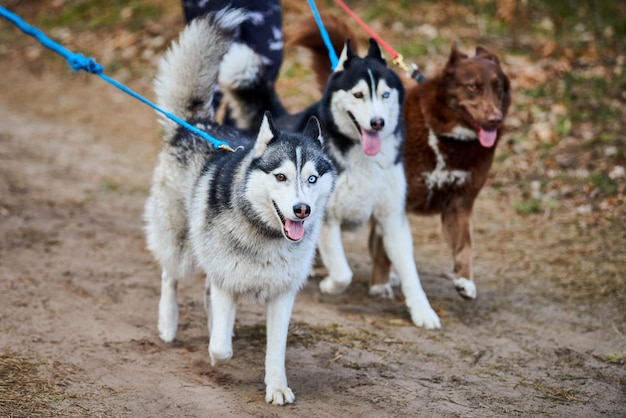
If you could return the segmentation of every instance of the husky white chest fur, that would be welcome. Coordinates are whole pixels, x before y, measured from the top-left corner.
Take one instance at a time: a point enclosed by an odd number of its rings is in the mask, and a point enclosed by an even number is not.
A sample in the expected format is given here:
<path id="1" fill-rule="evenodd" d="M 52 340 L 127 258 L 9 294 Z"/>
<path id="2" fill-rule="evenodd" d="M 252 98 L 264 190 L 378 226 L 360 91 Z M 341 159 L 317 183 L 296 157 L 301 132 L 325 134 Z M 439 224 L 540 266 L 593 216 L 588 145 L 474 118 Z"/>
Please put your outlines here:
<path id="1" fill-rule="evenodd" d="M 352 147 L 344 156 L 337 152 L 329 154 L 339 163 L 337 165 L 345 168 L 338 174 L 335 190 L 329 202 L 327 209 L 327 216 L 334 219 L 338 219 L 344 229 L 358 228 L 368 222 L 374 213 L 378 210 L 382 210 L 388 200 L 397 198 L 398 194 L 406 187 L 402 166 L 397 159 L 398 146 L 401 142 L 399 138 L 385 138 L 379 153 L 374 156 L 366 156 L 360 146 Z"/>
<path id="2" fill-rule="evenodd" d="M 212 365 L 227 360 L 232 356 L 232 338 L 238 297 L 252 298 L 267 304 L 267 348 L 265 365 L 266 401 L 275 404 L 292 403 L 295 398 L 287 383 L 284 364 L 288 326 L 294 300 L 310 269 L 326 205 L 335 184 L 335 168 L 324 152 L 320 124 L 312 117 L 298 134 L 276 130 L 269 113 L 265 113 L 255 138 L 244 135 L 241 131 L 216 125 L 211 104 L 221 58 L 231 46 L 235 30 L 247 16 L 239 10 L 224 10 L 213 15 L 196 19 L 188 25 L 160 63 L 156 86 L 159 105 L 168 112 L 181 116 L 200 129 L 238 149 L 236 153 L 217 150 L 206 141 L 164 119 L 164 141 L 145 212 L 147 244 L 162 268 L 158 329 L 161 338 L 168 343 L 175 338 L 178 320 L 177 282 L 200 272 L 206 274 L 205 301 L 210 335 L 209 352 Z"/>

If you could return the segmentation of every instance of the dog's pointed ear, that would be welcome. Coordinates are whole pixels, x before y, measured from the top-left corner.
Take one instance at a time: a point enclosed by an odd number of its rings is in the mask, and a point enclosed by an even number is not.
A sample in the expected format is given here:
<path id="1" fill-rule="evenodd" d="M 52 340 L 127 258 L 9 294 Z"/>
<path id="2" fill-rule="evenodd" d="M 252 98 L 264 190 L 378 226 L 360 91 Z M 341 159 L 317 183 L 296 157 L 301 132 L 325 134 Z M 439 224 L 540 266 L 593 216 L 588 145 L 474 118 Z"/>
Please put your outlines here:
<path id="1" fill-rule="evenodd" d="M 324 142 L 322 133 L 321 126 L 317 117 L 311 116 L 308 121 L 304 131 L 304 135 L 309 138 L 316 140 L 323 146 Z"/>
<path id="2" fill-rule="evenodd" d="M 383 55 L 381 50 L 377 42 L 372 38 L 370 38 L 369 43 L 369 48 L 367 57 L 374 58 L 381 60 L 382 62 L 386 64 L 386 62 Z"/>
<path id="3" fill-rule="evenodd" d="M 266 149 L 268 144 L 274 139 L 277 134 L 277 132 L 273 124 L 270 112 L 266 111 L 264 115 L 258 135 L 255 143 L 254 150 L 254 154 L 256 158 L 260 157 L 264 153 Z"/>
<path id="4" fill-rule="evenodd" d="M 495 62 L 497 64 L 499 64 L 499 60 L 495 55 L 490 52 L 484 47 L 480 45 L 476 47 L 476 54 L 475 52 L 476 57 L 478 57 Z"/>
<path id="5" fill-rule="evenodd" d="M 468 57 L 467 55 L 459 51 L 457 47 L 457 43 L 453 42 L 451 46 L 451 51 L 448 60 L 447 66 L 451 66 L 455 64 L 460 60 L 463 59 L 467 59 Z"/>
<path id="6" fill-rule="evenodd" d="M 334 71 L 336 72 L 344 70 L 346 63 L 352 59 L 355 55 L 355 54 L 352 48 L 350 38 L 347 38 L 337 64 Z"/>

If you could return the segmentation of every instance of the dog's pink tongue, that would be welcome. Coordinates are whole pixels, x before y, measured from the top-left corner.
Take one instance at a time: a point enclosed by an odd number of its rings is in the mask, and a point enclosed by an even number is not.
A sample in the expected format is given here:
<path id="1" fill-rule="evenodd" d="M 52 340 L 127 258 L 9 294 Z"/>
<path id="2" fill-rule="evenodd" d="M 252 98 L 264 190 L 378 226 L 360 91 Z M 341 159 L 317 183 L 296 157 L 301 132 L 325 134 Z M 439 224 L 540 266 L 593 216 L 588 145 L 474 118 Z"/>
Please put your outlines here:
<path id="1" fill-rule="evenodd" d="M 362 143 L 363 150 L 367 156 L 374 156 L 378 154 L 380 150 L 381 146 L 381 140 L 378 132 L 372 131 L 368 131 L 364 129 L 361 129 Z"/>
<path id="2" fill-rule="evenodd" d="M 294 221 L 287 219 L 285 222 L 285 228 L 286 234 L 288 238 L 294 241 L 300 241 L 303 237 L 305 232 L 302 221 Z"/>
<path id="3" fill-rule="evenodd" d="M 482 129 L 480 129 L 478 135 L 480 143 L 483 147 L 489 148 L 493 146 L 495 143 L 497 135 L 497 131 L 496 130 L 490 131 L 486 131 Z"/>

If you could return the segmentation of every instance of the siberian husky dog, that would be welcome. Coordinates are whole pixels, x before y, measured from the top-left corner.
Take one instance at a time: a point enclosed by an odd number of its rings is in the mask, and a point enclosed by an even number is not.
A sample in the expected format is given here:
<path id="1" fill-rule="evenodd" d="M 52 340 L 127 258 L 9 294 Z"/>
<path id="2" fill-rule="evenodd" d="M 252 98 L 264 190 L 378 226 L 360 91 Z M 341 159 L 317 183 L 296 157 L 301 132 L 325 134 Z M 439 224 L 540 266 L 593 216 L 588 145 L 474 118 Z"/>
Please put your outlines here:
<path id="1" fill-rule="evenodd" d="M 275 128 L 269 113 L 265 113 L 255 138 L 246 137 L 237 129 L 216 125 L 211 104 L 221 58 L 230 49 L 234 31 L 247 16 L 240 10 L 226 9 L 212 15 L 192 21 L 172 45 L 160 63 L 155 87 L 158 103 L 163 109 L 185 119 L 194 126 L 239 149 L 234 153 L 216 149 L 208 142 L 167 119 L 162 120 L 164 131 L 163 145 L 154 174 L 150 196 L 146 205 L 145 216 L 148 247 L 162 267 L 162 276 L 158 326 L 160 338 L 167 343 L 174 340 L 178 323 L 177 282 L 202 272 L 206 275 L 205 300 L 210 337 L 209 354 L 213 366 L 232 357 L 232 338 L 238 297 L 267 303 L 267 349 L 265 361 L 266 402 L 280 405 L 294 402 L 294 394 L 287 384 L 285 369 L 285 356 L 288 327 L 295 296 L 305 281 L 311 267 L 326 205 L 334 187 L 336 172 L 331 160 L 325 155 L 319 122 L 312 117 L 300 133 L 284 133 Z"/>
<path id="2" fill-rule="evenodd" d="M 335 190 L 328 204 L 318 246 L 321 258 L 328 271 L 328 276 L 321 281 L 320 288 L 323 293 L 337 294 L 345 290 L 351 282 L 353 274 L 348 264 L 341 240 L 342 228 L 353 229 L 366 224 L 372 220 L 378 234 L 382 237 L 384 248 L 400 278 L 403 293 L 414 324 L 428 328 L 440 328 L 440 320 L 432 308 L 422 288 L 415 264 L 411 231 L 405 212 L 406 184 L 402 157 L 403 141 L 403 127 L 401 121 L 401 107 L 404 97 L 404 90 L 400 79 L 387 65 L 376 42 L 371 39 L 368 54 L 364 57 L 357 57 L 347 39 L 335 70 L 328 79 L 322 99 L 298 114 L 288 114 L 282 106 L 273 86 L 262 82 L 263 66 L 260 60 L 250 48 L 235 43 L 224 58 L 220 70 L 219 81 L 233 117 L 242 129 L 252 129 L 257 125 L 265 110 L 269 109 L 276 118 L 276 125 L 282 129 L 299 130 L 311 116 L 316 116 L 322 124 L 325 150 L 336 165 L 338 174 Z"/>

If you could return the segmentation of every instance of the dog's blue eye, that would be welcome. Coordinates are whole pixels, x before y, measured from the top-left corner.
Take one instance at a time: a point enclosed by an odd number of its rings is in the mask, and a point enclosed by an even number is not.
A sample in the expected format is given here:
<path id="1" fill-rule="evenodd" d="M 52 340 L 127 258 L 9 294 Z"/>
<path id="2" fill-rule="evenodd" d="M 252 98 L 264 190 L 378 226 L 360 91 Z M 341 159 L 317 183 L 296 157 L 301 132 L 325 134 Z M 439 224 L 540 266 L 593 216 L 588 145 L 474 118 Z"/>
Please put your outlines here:
<path id="1" fill-rule="evenodd" d="M 382 98 L 386 99 L 390 97 L 390 93 L 388 92 L 386 92 L 382 94 Z"/>
<path id="2" fill-rule="evenodd" d="M 313 175 L 312 175 L 308 178 L 308 182 L 311 184 L 317 183 L 316 182 L 318 178 L 317 176 Z"/>
<path id="3" fill-rule="evenodd" d="M 362 99 L 364 96 L 365 95 L 361 92 L 357 92 L 353 93 L 353 96 L 358 99 Z"/>
<path id="4" fill-rule="evenodd" d="M 286 181 L 286 176 L 284 174 L 280 173 L 276 174 L 275 173 L 275 177 L 277 181 L 282 182 Z"/>

